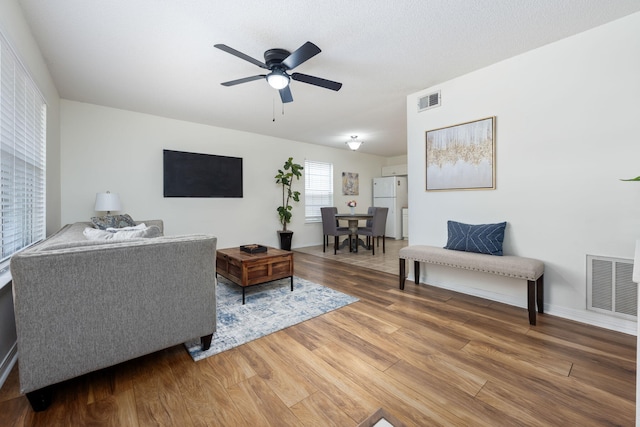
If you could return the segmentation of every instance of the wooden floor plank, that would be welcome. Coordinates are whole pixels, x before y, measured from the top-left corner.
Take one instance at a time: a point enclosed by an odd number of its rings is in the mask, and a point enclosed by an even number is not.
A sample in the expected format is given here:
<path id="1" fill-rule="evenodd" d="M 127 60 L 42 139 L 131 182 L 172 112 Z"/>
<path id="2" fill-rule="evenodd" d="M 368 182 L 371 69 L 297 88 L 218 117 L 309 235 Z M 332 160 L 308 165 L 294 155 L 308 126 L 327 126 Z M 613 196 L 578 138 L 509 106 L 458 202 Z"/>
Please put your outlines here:
<path id="1" fill-rule="evenodd" d="M 465 425 L 479 425 L 494 426 L 498 424 L 513 426 L 518 425 L 523 421 L 506 413 L 501 413 L 493 407 L 480 400 L 474 398 L 486 383 L 478 384 L 474 394 L 470 394 L 457 384 L 453 383 L 439 375 L 434 375 L 434 363 L 419 368 L 407 362 L 400 361 L 384 373 L 397 381 L 411 388 L 430 401 L 433 406 L 441 407 L 452 413 L 456 417 L 461 419 Z M 482 422 L 477 419 L 491 421 Z"/>
<path id="2" fill-rule="evenodd" d="M 290 335 L 291 330 L 306 327 L 302 324 L 284 330 L 285 334 L 280 337 L 280 341 L 270 343 L 273 350 L 278 352 L 282 358 L 288 362 L 290 367 L 313 383 L 317 389 L 330 399 L 336 406 L 341 408 L 350 418 L 358 420 L 363 419 L 380 406 L 380 402 L 372 397 L 358 382 L 354 382 L 317 356 L 314 352 L 309 350 L 294 339 L 295 335 Z"/>
<path id="3" fill-rule="evenodd" d="M 267 425 L 275 427 L 290 426 L 296 426 L 300 425 L 300 421 L 287 406 L 283 403 L 262 378 L 258 376 L 254 376 L 239 384 L 237 386 L 246 397 L 239 397 L 242 406 L 251 402 L 251 406 L 266 420 Z M 254 426 L 266 424 L 256 423 Z"/>
<path id="4" fill-rule="evenodd" d="M 141 425 L 172 425 L 189 426 L 193 425 L 175 377 L 171 369 L 171 365 L 173 361 L 180 363 L 179 360 L 185 361 L 184 357 L 176 358 L 176 346 L 161 352 L 157 352 L 140 359 L 134 385 L 134 390 L 136 397 L 136 410 L 138 414 L 138 420 Z"/>
<path id="5" fill-rule="evenodd" d="M 208 365 L 209 370 L 216 372 L 216 378 L 224 387 L 229 387 L 245 380 L 257 374 L 251 365 L 249 365 L 244 358 L 242 358 L 238 348 L 234 348 L 208 358 L 199 362 L 204 365 Z M 203 370 L 206 368 L 202 366 Z"/>
<path id="6" fill-rule="evenodd" d="M 401 420 L 409 425 L 440 425 L 444 426 L 457 425 L 464 425 L 463 421 L 449 412 L 430 401 L 426 401 L 424 397 L 408 386 L 387 375 L 350 353 L 350 351 L 335 343 L 326 346 L 313 351 L 316 355 L 354 381 L 357 381 L 375 397 L 385 402 L 385 407 L 398 416 Z"/>
<path id="7" fill-rule="evenodd" d="M 236 403 L 231 396 L 227 387 L 223 385 L 218 370 L 212 369 L 212 365 L 203 360 L 194 364 L 199 368 L 199 372 L 198 376 L 201 377 L 202 387 L 202 393 L 206 394 L 206 398 L 213 413 L 208 425 L 215 426 L 239 426 L 246 423 L 246 412 L 242 406 L 242 400 Z M 228 352 L 208 358 L 211 359 L 215 358 L 217 359 L 226 356 Z"/>
<path id="8" fill-rule="evenodd" d="M 294 370 L 290 369 L 287 361 L 282 359 L 278 354 L 269 347 L 267 340 L 262 340 L 258 339 L 241 347 L 241 353 L 253 367 L 261 365 L 262 369 L 254 368 L 258 374 L 287 407 L 290 407 L 313 394 L 318 390 L 303 376 L 299 374 Z"/>
<path id="9" fill-rule="evenodd" d="M 316 426 L 328 426 L 339 427 L 353 425 L 355 421 L 346 415 L 339 406 L 338 406 L 322 392 L 318 391 L 290 408 L 300 421 L 303 426 L 315 427 Z"/>

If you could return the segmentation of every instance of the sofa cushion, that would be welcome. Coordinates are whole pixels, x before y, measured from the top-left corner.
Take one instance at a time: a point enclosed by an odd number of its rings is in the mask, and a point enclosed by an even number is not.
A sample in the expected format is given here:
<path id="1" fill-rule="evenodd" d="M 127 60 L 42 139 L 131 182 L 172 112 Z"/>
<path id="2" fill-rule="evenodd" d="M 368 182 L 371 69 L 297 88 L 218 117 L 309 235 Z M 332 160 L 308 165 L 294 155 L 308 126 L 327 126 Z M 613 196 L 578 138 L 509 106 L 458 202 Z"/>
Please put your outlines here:
<path id="1" fill-rule="evenodd" d="M 448 221 L 448 240 L 445 249 L 479 253 L 499 256 L 503 256 L 503 244 L 506 222 L 490 224 L 471 225 L 453 221 Z"/>
<path id="2" fill-rule="evenodd" d="M 120 228 L 134 226 L 136 225 L 136 222 L 132 219 L 130 215 L 126 214 L 120 215 L 108 215 L 101 217 L 92 217 L 91 220 L 95 227 L 102 230 L 106 230 L 108 228 Z"/>

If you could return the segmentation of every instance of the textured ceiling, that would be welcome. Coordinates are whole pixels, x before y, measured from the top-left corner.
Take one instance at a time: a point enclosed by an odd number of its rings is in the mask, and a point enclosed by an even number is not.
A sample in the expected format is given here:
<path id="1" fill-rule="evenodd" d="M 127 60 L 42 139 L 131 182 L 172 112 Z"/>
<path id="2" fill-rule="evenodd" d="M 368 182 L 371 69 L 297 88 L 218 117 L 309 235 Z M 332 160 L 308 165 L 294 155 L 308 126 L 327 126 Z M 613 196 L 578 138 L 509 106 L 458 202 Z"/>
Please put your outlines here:
<path id="1" fill-rule="evenodd" d="M 360 151 L 385 156 L 406 155 L 406 95 L 535 48 L 639 11 L 640 0 L 315 0 L 281 0 L 277 2 L 250 0 L 217 1 L 207 0 L 19 0 L 62 98 L 345 149 L 350 135 L 357 135 L 365 142 Z M 295 71 L 344 83 L 339 93 L 294 81 L 291 85 L 294 103 L 282 105 L 278 94 L 263 79 L 231 87 L 220 86 L 222 82 L 264 73 L 260 68 L 213 47 L 217 43 L 226 44 L 261 61 L 265 50 L 278 47 L 293 51 L 309 40 L 323 49 L 321 53 L 298 67 Z"/>

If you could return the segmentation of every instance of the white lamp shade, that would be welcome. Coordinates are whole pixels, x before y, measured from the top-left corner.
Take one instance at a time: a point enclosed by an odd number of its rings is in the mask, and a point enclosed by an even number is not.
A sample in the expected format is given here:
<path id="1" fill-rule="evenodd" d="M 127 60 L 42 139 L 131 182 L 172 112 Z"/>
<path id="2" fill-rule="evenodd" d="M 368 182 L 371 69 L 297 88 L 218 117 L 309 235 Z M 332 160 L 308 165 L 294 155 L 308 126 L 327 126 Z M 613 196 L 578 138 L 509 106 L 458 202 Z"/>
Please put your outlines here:
<path id="1" fill-rule="evenodd" d="M 122 209 L 120 200 L 118 194 L 108 192 L 104 193 L 97 193 L 96 196 L 95 207 L 95 211 L 108 211 L 106 212 L 114 211 L 118 211 Z"/>

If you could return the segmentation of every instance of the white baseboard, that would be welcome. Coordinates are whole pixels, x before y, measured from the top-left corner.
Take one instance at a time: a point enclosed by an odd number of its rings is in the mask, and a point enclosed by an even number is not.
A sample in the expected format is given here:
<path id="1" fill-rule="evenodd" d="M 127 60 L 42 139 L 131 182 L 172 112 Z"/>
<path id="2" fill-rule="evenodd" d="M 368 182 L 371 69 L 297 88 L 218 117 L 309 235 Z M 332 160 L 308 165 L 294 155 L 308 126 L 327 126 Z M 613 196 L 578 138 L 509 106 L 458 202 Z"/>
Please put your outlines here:
<path id="1" fill-rule="evenodd" d="M 11 348 L 0 366 L 0 388 L 3 386 L 10 373 L 17 361 L 17 341 Z"/>
<path id="2" fill-rule="evenodd" d="M 638 332 L 636 321 L 624 319 L 586 310 L 579 310 L 563 307 L 556 306 L 549 304 L 544 304 L 544 312 L 547 314 L 590 325 L 631 335 L 636 336 Z M 528 308 L 522 304 L 522 300 L 514 297 L 480 289 L 467 287 L 458 285 L 447 284 L 431 280 L 429 285 L 462 293 L 522 308 Z M 406 280 L 413 282 L 413 276 Z"/>
<path id="3" fill-rule="evenodd" d="M 586 310 L 576 310 L 563 307 L 559 307 L 551 305 L 545 305 L 545 313 L 586 324 L 635 336 L 637 336 L 637 325 L 636 321 L 619 318 Z"/>

